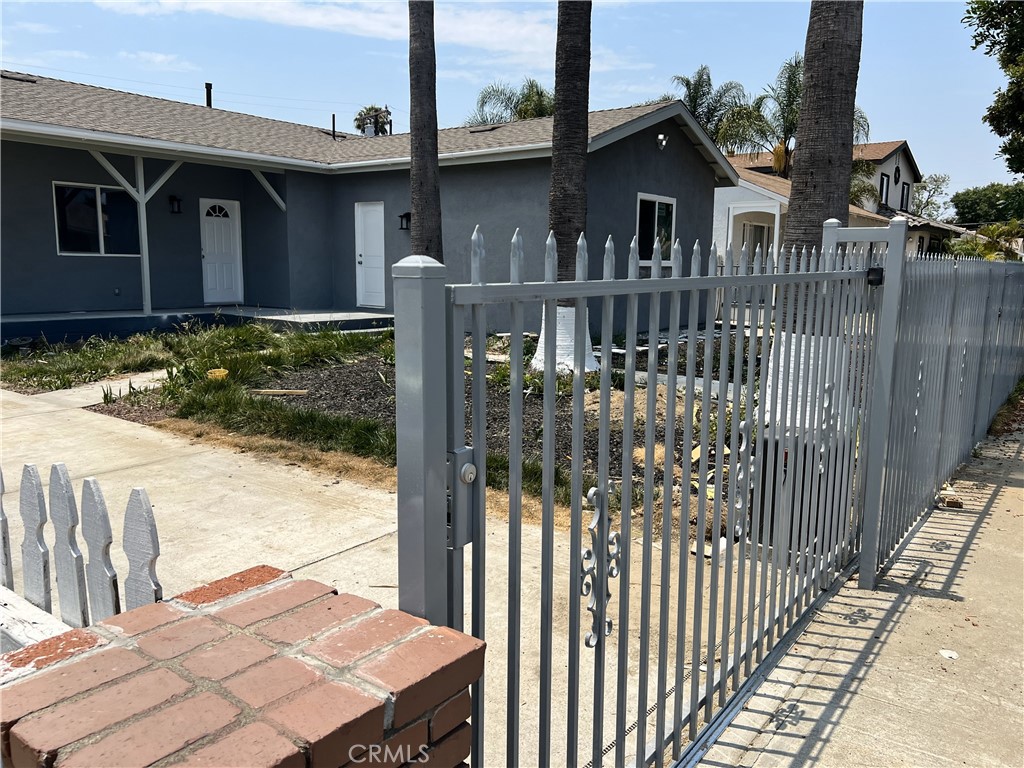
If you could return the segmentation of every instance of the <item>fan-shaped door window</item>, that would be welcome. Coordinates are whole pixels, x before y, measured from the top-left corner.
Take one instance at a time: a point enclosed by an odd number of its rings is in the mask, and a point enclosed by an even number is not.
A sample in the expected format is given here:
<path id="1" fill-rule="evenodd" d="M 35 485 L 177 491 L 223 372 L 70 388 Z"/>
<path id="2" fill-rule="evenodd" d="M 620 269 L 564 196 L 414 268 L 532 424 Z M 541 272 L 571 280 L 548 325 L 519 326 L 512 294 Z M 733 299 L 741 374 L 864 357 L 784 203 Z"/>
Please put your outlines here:
<path id="1" fill-rule="evenodd" d="M 241 217 L 239 203 L 231 200 L 202 199 L 199 206 L 201 227 L 201 255 L 203 278 L 203 296 L 205 304 L 224 304 L 241 302 L 243 298 Z"/>
<path id="2" fill-rule="evenodd" d="M 230 218 L 229 212 L 222 206 L 218 204 L 214 204 L 207 209 L 205 215 L 206 217 L 223 218 Z"/>

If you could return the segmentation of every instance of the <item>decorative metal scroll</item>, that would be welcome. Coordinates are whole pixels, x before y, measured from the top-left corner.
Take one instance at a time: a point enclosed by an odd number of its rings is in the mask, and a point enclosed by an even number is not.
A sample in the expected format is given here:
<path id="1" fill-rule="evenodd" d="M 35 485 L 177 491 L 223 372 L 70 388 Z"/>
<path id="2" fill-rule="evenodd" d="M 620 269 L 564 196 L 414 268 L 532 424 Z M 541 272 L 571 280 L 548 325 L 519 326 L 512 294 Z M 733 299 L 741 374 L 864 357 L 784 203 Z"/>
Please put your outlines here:
<path id="1" fill-rule="evenodd" d="M 613 621 L 607 617 L 607 607 L 611 598 L 609 579 L 618 577 L 622 557 L 619 532 L 609 532 L 607 493 L 600 493 L 597 488 L 590 488 L 586 499 L 594 508 L 594 515 L 588 527 L 591 537 L 591 547 L 583 549 L 581 567 L 581 584 L 580 589 L 582 596 L 589 597 L 587 609 L 592 614 L 592 627 L 583 640 L 587 648 L 597 647 L 600 632 L 606 637 L 612 635 Z"/>

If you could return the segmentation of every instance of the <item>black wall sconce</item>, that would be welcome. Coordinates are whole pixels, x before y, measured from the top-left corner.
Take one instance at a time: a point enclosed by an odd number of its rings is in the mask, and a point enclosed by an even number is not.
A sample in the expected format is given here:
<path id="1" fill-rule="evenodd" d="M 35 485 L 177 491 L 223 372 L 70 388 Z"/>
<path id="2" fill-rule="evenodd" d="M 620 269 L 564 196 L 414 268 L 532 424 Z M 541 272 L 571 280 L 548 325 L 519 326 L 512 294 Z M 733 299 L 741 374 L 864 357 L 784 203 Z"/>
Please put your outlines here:
<path id="1" fill-rule="evenodd" d="M 406 212 L 398 216 L 400 224 L 399 229 L 403 231 L 406 231 L 410 229 L 411 219 L 411 212 Z"/>
<path id="2" fill-rule="evenodd" d="M 181 214 L 182 212 L 181 206 L 182 202 L 181 198 L 173 195 L 169 196 L 170 214 Z"/>

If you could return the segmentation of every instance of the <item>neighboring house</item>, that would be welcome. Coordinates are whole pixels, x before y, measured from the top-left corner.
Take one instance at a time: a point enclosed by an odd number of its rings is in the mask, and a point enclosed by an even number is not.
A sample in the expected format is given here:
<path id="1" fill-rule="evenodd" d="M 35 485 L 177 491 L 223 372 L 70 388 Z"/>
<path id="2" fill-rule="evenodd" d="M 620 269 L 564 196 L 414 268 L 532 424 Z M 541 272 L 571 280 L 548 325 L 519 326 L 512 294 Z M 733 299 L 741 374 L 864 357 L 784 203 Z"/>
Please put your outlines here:
<path id="1" fill-rule="evenodd" d="M 0 80 L 0 250 L 3 262 L 2 307 L 4 322 L 25 314 L 118 312 L 149 316 L 235 305 L 343 312 L 361 308 L 388 313 L 392 306 L 390 265 L 409 254 L 409 135 L 362 137 L 211 108 L 6 71 Z M 710 242 L 715 187 L 735 185 L 738 175 L 679 101 L 590 113 L 588 230 L 592 276 L 599 276 L 604 241 L 611 233 L 621 259 L 616 271 L 625 277 L 625 256 L 634 234 L 647 255 L 658 239 Z M 444 247 L 451 281 L 469 281 L 470 235 L 478 223 L 487 240 L 486 280 L 508 279 L 508 243 L 519 226 L 528 258 L 525 279 L 542 280 L 549 191 L 552 118 L 439 130 Z"/>
<path id="2" fill-rule="evenodd" d="M 879 200 L 864 200 L 864 207 L 850 205 L 850 226 L 885 226 L 893 217 L 900 216 L 909 219 L 907 250 L 919 253 L 941 250 L 943 241 L 960 236 L 965 229 L 910 214 L 914 185 L 921 182 L 923 177 L 907 142 L 900 140 L 854 145 L 854 159 L 871 161 L 875 167 L 872 183 L 877 191 Z M 728 159 L 738 172 L 741 180 L 737 188 L 716 190 L 715 237 L 717 242 L 744 242 L 778 247 L 785 226 L 784 222 L 789 198 L 789 182 L 777 176 L 772 169 L 772 157 L 769 152 L 730 155 Z"/>
<path id="3" fill-rule="evenodd" d="M 714 240 L 721 247 L 726 244 L 742 245 L 747 243 L 752 257 L 757 245 L 766 252 L 770 247 L 778 254 L 784 232 L 790 197 L 790 181 L 777 176 L 745 168 L 740 163 L 737 168 L 740 179 L 737 187 L 716 189 L 715 197 Z M 849 226 L 881 227 L 887 226 L 889 219 L 851 204 Z"/>

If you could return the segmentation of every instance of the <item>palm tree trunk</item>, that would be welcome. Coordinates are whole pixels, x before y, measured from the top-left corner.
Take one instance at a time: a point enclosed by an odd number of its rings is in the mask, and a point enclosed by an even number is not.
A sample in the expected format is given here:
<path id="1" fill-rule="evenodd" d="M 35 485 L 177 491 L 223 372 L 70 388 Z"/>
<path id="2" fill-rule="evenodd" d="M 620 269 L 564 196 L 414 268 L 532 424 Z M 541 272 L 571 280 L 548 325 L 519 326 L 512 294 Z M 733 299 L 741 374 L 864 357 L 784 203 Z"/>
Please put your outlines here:
<path id="1" fill-rule="evenodd" d="M 792 184 L 785 236 L 787 246 L 821 246 L 822 224 L 826 219 L 835 218 L 846 225 L 849 219 L 849 195 L 856 92 L 862 39 L 863 1 L 812 0 L 805 47 L 803 95 L 795 142 L 796 150 L 791 179 Z"/>
<path id="2" fill-rule="evenodd" d="M 580 236 L 586 230 L 589 85 L 591 50 L 591 22 L 592 2 L 560 0 L 558 7 L 556 47 L 551 182 L 549 198 L 549 226 L 556 239 L 558 260 L 557 280 L 574 281 L 577 243 Z M 573 302 L 560 301 L 557 310 L 557 335 L 556 366 L 559 371 L 574 370 L 575 311 Z M 545 326 L 551 319 L 544 315 L 541 331 L 541 342 L 531 364 L 534 369 L 543 370 Z M 588 328 L 585 369 L 596 370 L 597 364 L 592 352 Z"/>
<path id="3" fill-rule="evenodd" d="M 437 115 L 436 106 L 436 62 L 435 57 L 433 3 L 426 0 L 409 0 L 409 15 L 410 131 L 410 174 L 411 216 L 410 233 L 412 254 L 429 256 L 443 263 L 441 214 L 439 180 Z"/>
<path id="4" fill-rule="evenodd" d="M 558 280 L 574 280 L 576 245 L 579 235 L 585 231 L 587 207 L 587 171 L 589 83 L 591 52 L 591 17 L 592 3 L 561 0 L 558 5 L 555 69 L 555 104 L 553 122 L 551 183 L 549 198 L 549 225 L 556 237 L 558 257 Z"/>

